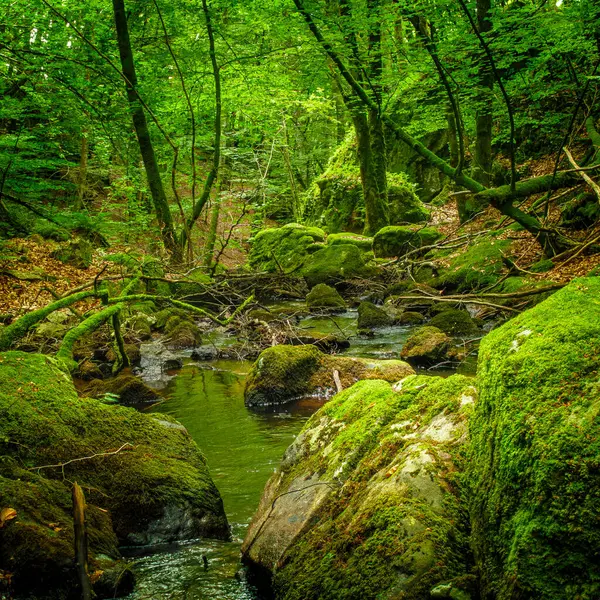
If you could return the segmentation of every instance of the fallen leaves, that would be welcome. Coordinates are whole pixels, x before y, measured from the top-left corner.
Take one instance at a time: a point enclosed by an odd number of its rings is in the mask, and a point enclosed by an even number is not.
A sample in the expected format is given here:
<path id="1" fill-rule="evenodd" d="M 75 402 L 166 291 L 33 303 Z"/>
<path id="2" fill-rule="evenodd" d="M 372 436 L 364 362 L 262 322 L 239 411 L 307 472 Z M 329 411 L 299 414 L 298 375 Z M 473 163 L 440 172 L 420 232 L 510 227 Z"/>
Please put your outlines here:
<path id="1" fill-rule="evenodd" d="M 17 511 L 13 508 L 8 507 L 0 509 L 0 530 L 10 521 L 17 517 Z"/>

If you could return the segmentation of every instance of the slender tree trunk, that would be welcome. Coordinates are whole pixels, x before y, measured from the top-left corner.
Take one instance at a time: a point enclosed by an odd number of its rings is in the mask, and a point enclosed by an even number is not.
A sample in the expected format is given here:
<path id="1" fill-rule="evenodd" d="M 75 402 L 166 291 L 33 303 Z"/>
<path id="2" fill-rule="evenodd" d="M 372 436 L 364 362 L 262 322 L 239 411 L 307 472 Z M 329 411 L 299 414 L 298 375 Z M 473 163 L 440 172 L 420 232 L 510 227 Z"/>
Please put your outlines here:
<path id="1" fill-rule="evenodd" d="M 165 247 L 171 254 L 174 260 L 181 260 L 181 250 L 177 242 L 173 223 L 162 181 L 144 110 L 136 94 L 137 80 L 125 9 L 124 0 L 113 0 L 113 7 L 122 72 L 127 81 L 126 86 L 127 96 L 131 111 L 134 128 L 136 133 L 150 191 Z"/>
<path id="2" fill-rule="evenodd" d="M 493 114 L 493 91 L 494 77 L 488 61 L 481 51 L 479 72 L 480 88 L 477 100 L 479 105 L 476 114 L 476 136 L 473 160 L 473 177 L 487 188 L 491 183 L 492 157 L 492 150 L 491 146 L 492 140 Z M 483 34 L 491 30 L 491 22 L 488 17 L 491 7 L 491 0 L 477 0 L 476 8 L 477 12 L 477 24 L 479 32 Z"/>
<path id="3" fill-rule="evenodd" d="M 84 206 L 83 198 L 85 194 L 87 173 L 89 147 L 88 134 L 88 130 L 86 127 L 82 132 L 80 151 L 80 159 L 78 177 L 78 191 L 77 208 L 81 210 Z"/>

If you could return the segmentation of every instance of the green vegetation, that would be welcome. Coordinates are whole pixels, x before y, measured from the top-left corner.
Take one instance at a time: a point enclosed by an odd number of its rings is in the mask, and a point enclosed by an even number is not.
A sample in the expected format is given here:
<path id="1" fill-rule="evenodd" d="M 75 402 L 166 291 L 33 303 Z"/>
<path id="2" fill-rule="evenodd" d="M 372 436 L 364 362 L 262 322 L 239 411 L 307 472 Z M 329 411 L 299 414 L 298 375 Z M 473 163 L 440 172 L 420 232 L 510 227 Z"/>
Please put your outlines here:
<path id="1" fill-rule="evenodd" d="M 346 307 L 346 303 L 339 293 L 335 289 L 325 284 L 318 284 L 312 288 L 306 298 L 307 307 L 311 310 L 345 311 Z"/>
<path id="2" fill-rule="evenodd" d="M 433 244 L 443 236 L 433 227 L 388 226 L 378 231 L 373 240 L 373 250 L 376 256 L 382 258 L 400 256 L 408 252 L 425 246 L 429 246 Z"/>

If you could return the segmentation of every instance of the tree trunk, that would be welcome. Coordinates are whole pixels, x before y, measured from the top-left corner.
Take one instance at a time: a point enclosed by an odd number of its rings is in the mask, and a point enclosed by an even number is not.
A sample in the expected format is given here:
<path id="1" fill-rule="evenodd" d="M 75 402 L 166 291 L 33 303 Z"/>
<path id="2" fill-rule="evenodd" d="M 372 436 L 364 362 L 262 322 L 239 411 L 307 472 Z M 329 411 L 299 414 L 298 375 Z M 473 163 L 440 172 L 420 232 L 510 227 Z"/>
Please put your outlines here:
<path id="1" fill-rule="evenodd" d="M 136 92 L 137 80 L 125 9 L 124 0 L 113 0 L 113 7 L 122 72 L 127 81 L 126 86 L 127 96 L 131 111 L 133 123 L 137 138 L 156 214 L 161 230 L 162 237 L 165 247 L 172 255 L 175 260 L 181 260 L 181 251 L 176 239 L 172 218 L 162 182 L 158 165 L 143 106 L 140 102 Z"/>
<path id="2" fill-rule="evenodd" d="M 78 193 L 77 208 L 81 210 L 84 206 L 83 198 L 85 194 L 89 147 L 88 136 L 88 131 L 86 127 L 82 132 L 78 178 Z"/>

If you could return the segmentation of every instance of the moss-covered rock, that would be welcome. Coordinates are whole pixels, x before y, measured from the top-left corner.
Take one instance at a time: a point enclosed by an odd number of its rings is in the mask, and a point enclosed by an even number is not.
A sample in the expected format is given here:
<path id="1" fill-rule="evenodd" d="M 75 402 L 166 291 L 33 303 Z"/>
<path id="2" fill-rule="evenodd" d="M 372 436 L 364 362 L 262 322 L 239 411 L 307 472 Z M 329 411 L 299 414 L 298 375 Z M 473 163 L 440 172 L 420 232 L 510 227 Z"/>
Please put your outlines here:
<path id="1" fill-rule="evenodd" d="M 311 255 L 305 262 L 299 274 L 303 275 L 309 285 L 314 286 L 320 283 L 332 283 L 342 280 L 357 277 L 370 277 L 375 275 L 377 271 L 368 254 L 363 252 L 353 244 L 338 244 L 340 245 L 327 246 Z"/>
<path id="2" fill-rule="evenodd" d="M 398 319 L 398 323 L 402 325 L 415 325 L 424 323 L 426 319 L 423 314 L 413 311 L 405 311 L 401 313 Z"/>
<path id="3" fill-rule="evenodd" d="M 401 350 L 401 357 L 413 364 L 427 366 L 441 362 L 446 358 L 451 345 L 451 339 L 442 331 L 436 327 L 428 326 L 424 326 L 415 331 L 408 339 Z"/>
<path id="4" fill-rule="evenodd" d="M 166 337 L 165 346 L 170 349 L 177 349 L 190 348 L 201 344 L 201 333 L 197 325 L 188 318 L 183 318 L 179 316 L 174 316 L 169 319 L 164 328 L 164 333 Z"/>
<path id="5" fill-rule="evenodd" d="M 429 219 L 429 212 L 417 195 L 415 191 L 415 186 L 409 182 L 408 177 L 401 173 L 396 174 L 388 174 L 388 200 L 390 223 L 395 225 L 403 223 L 413 223 L 413 224 L 425 222 Z"/>
<path id="6" fill-rule="evenodd" d="M 470 336 L 479 333 L 479 329 L 470 315 L 466 310 L 455 309 L 451 308 L 447 308 L 437 314 L 429 321 L 429 326 L 436 327 L 445 333 L 452 336 Z"/>
<path id="7" fill-rule="evenodd" d="M 258 271 L 293 273 L 303 265 L 308 255 L 307 248 L 315 242 L 323 242 L 325 238 L 325 232 L 317 227 L 308 227 L 294 223 L 290 223 L 280 228 L 265 229 L 256 234 L 250 241 L 251 245 L 248 261 L 251 268 Z"/>
<path id="8" fill-rule="evenodd" d="M 373 239 L 373 251 L 376 257 L 381 258 L 400 256 L 412 250 L 425 246 L 430 246 L 440 239 L 442 235 L 436 228 L 432 227 L 402 226 L 390 226 L 383 228 L 376 233 Z"/>
<path id="9" fill-rule="evenodd" d="M 471 513 L 474 545 L 482 579 L 482 596 L 500 599 L 527 598 L 562 600 L 600 597 L 600 479 L 598 472 L 600 461 L 600 401 L 598 371 L 600 356 L 600 278 L 577 279 L 544 302 L 516 317 L 484 338 L 480 347 L 478 373 L 481 396 L 470 426 L 472 439 L 468 462 L 471 487 Z"/>
<path id="10" fill-rule="evenodd" d="M 273 573 L 276 600 L 401 598 L 409 600 L 429 600 L 431 590 L 442 584 L 459 592 L 470 579 L 466 520 L 459 501 L 459 482 L 455 475 L 466 436 L 466 416 L 474 402 L 475 392 L 467 378 L 455 375 L 447 379 L 411 376 L 395 388 L 383 381 L 361 381 L 331 400 L 313 416 L 285 454 L 280 467 L 268 483 L 241 550 L 247 563 Z"/>
<path id="11" fill-rule="evenodd" d="M 117 396 L 119 401 L 123 405 L 138 405 L 155 403 L 162 400 L 162 396 L 148 386 L 138 377 L 131 375 L 124 374 L 110 379 L 92 381 L 88 387 L 88 394 L 96 398 L 100 398 L 107 394 Z"/>
<path id="12" fill-rule="evenodd" d="M 163 331 L 168 323 L 172 317 L 178 317 L 182 319 L 189 319 L 190 317 L 189 312 L 185 311 L 185 310 L 173 307 L 169 307 L 171 308 L 166 308 L 159 311 L 154 315 L 154 320 L 153 327 L 159 331 Z"/>
<path id="13" fill-rule="evenodd" d="M 346 303 L 336 289 L 326 284 L 318 284 L 312 288 L 306 298 L 307 307 L 311 310 L 315 310 L 333 312 L 342 312 L 346 310 Z"/>
<path id="14" fill-rule="evenodd" d="M 385 310 L 368 301 L 362 301 L 358 308 L 358 320 L 357 325 L 359 330 L 367 330 L 387 327 L 393 324 L 393 320 Z"/>
<path id="15" fill-rule="evenodd" d="M 245 405 L 256 407 L 283 404 L 310 395 L 329 396 L 335 388 L 334 370 L 338 372 L 343 387 L 347 387 L 362 379 L 381 379 L 394 382 L 415 372 L 407 363 L 397 360 L 383 360 L 379 361 L 350 357 L 332 356 L 325 354 L 312 345 L 296 346 L 281 345 L 268 348 L 261 353 L 251 370 L 246 381 L 245 396 Z"/>
<path id="16" fill-rule="evenodd" d="M 68 264 L 81 269 L 86 269 L 91 265 L 93 249 L 92 245 L 86 240 L 82 238 L 77 238 L 74 240 L 61 246 L 51 254 L 52 257 L 66 264 Z"/>
<path id="17" fill-rule="evenodd" d="M 148 341 L 152 336 L 152 332 L 151 328 L 153 320 L 143 313 L 138 313 L 126 321 L 125 326 L 126 327 L 125 336 L 128 341 Z"/>
<path id="18" fill-rule="evenodd" d="M 57 588 L 68 589 L 72 563 L 71 481 L 78 481 L 85 491 L 90 521 L 90 544 L 92 564 L 100 554 L 118 557 L 116 542 L 143 545 L 205 536 L 227 538 L 229 533 L 221 499 L 210 477 L 204 458 L 183 427 L 168 417 L 159 414 L 145 415 L 130 408 L 108 405 L 96 399 L 78 397 L 71 380 L 58 362 L 44 355 L 8 352 L 0 354 L 0 498 L 17 511 L 17 517 L 0 530 L 0 570 L 12 573 L 15 586 L 47 585 L 51 576 Z"/>
<path id="19" fill-rule="evenodd" d="M 373 238 L 352 233 L 343 232 L 341 233 L 328 234 L 327 239 L 327 244 L 330 245 L 351 244 L 356 246 L 361 250 L 366 252 L 371 251 L 372 247 Z"/>

